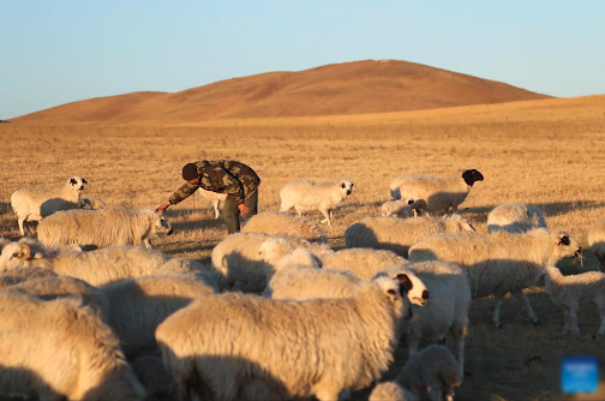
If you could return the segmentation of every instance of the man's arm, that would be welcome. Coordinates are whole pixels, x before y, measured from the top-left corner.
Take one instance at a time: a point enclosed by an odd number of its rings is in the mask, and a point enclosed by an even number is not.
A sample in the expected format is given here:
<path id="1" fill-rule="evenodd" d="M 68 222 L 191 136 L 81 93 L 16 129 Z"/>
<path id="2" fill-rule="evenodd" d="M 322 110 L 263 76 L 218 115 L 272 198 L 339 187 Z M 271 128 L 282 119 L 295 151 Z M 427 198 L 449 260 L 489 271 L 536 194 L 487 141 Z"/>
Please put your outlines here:
<path id="1" fill-rule="evenodd" d="M 178 189 L 169 197 L 168 201 L 173 205 L 179 203 L 193 194 L 200 186 L 194 184 L 186 183 Z"/>

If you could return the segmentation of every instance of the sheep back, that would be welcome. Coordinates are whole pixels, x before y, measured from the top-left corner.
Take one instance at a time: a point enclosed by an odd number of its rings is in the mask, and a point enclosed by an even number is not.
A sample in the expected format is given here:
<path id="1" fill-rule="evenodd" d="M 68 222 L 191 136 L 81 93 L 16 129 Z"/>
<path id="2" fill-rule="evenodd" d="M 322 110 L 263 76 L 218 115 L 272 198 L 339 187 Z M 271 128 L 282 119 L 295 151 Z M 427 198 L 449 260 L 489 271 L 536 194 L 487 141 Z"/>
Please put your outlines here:
<path id="1" fill-rule="evenodd" d="M 496 207 L 488 214 L 487 223 L 488 232 L 490 233 L 499 230 L 507 231 L 513 233 L 522 233 L 534 228 L 547 228 L 547 223 L 545 218 L 538 208 L 518 203 L 506 203 Z"/>
<path id="2" fill-rule="evenodd" d="M 314 221 L 302 216 L 297 216 L 283 212 L 265 212 L 254 216 L 249 220 L 243 228 L 241 232 L 253 232 L 270 234 L 274 235 L 282 233 L 294 234 L 308 241 L 326 243 L 326 235 L 323 229 Z"/>

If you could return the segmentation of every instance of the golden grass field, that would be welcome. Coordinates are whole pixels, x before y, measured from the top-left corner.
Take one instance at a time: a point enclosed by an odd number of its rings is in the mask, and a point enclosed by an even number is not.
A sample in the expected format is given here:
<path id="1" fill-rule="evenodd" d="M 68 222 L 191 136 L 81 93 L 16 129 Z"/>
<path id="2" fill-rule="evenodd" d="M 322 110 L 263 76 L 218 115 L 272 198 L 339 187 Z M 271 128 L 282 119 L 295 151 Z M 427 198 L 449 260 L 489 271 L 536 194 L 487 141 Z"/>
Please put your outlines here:
<path id="1" fill-rule="evenodd" d="M 406 172 L 439 176 L 456 175 L 460 169 L 475 168 L 484 173 L 485 181 L 476 183 L 460 213 L 471 220 L 480 233 L 484 233 L 487 213 L 498 204 L 514 200 L 538 206 L 546 214 L 550 227 L 567 230 L 586 247 L 585 230 L 605 214 L 604 182 L 605 178 L 605 95 L 585 98 L 555 99 L 398 113 L 278 119 L 223 120 L 185 125 L 154 124 L 124 125 L 94 124 L 64 125 L 0 124 L 2 169 L 0 195 L 0 234 L 15 239 L 18 235 L 16 219 L 10 208 L 10 194 L 21 187 L 58 187 L 71 175 L 83 175 L 90 183 L 84 195 L 102 197 L 110 206 L 140 208 L 157 206 L 182 184 L 180 174 L 183 163 L 204 159 L 235 159 L 251 165 L 262 178 L 259 201 L 261 211 L 279 209 L 279 189 L 290 180 L 303 178 L 320 180 L 347 177 L 355 183 L 354 193 L 335 213 L 334 226 L 326 229 L 332 247 L 343 247 L 343 230 L 362 217 L 379 214 L 379 206 L 388 199 L 388 184 L 393 176 Z M 468 376 L 457 392 L 457 401 L 551 400 L 555 388 L 560 357 L 569 354 L 599 355 L 605 361 L 605 338 L 594 338 L 599 323 L 595 307 L 580 315 L 581 337 L 562 337 L 562 312 L 550 301 L 542 286 L 526 290 L 543 325 L 534 328 L 517 300 L 506 300 L 502 312 L 503 330 L 494 329 L 491 320 L 494 299 L 473 300 L 466 356 Z M 155 240 L 156 248 L 173 256 L 188 256 L 206 262 L 213 247 L 227 235 L 223 220 L 214 220 L 211 206 L 196 195 L 167 211 L 175 228 L 175 235 Z M 560 265 L 567 274 L 598 268 L 590 251 L 585 251 L 584 268 L 575 260 L 564 260 Z M 396 364 L 387 377 L 394 377 L 403 360 L 406 350 L 398 351 Z M 367 392 L 354 393 L 354 400 L 365 399 Z M 307 215 L 319 219 L 319 211 Z"/>

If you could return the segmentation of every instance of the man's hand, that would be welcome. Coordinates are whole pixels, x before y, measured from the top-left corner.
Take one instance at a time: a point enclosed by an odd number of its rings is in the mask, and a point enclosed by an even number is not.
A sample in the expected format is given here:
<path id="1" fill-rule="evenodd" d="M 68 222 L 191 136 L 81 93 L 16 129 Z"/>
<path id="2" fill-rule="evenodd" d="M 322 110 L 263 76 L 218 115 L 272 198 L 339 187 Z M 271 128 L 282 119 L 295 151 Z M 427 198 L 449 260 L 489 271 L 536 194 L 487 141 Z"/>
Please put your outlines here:
<path id="1" fill-rule="evenodd" d="M 170 202 L 166 202 L 161 204 L 154 210 L 157 212 L 162 212 L 170 206 L 171 204 Z"/>
<path id="2" fill-rule="evenodd" d="M 244 205 L 246 204 L 240 204 L 239 206 L 238 204 L 239 211 L 240 209 L 240 214 L 243 216 L 247 215 L 249 212 L 249 208 Z"/>

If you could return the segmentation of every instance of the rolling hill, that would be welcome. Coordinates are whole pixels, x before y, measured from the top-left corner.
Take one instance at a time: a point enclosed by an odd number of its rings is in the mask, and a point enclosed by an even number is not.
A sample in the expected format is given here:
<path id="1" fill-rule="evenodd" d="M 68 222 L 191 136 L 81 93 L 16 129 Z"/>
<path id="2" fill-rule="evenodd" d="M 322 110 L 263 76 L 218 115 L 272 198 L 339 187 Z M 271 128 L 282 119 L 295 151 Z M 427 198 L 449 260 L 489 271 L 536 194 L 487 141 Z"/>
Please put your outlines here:
<path id="1" fill-rule="evenodd" d="M 428 109 L 529 100 L 544 99 L 550 97 L 506 84 L 414 63 L 394 60 L 366 60 L 323 66 L 297 72 L 273 72 L 226 80 L 174 93 L 154 92 L 141 92 L 83 100 L 58 106 L 16 118 L 14 121 L 43 122 L 128 122 L 143 121 L 188 122 L 228 118 L 312 116 L 375 113 Z"/>

